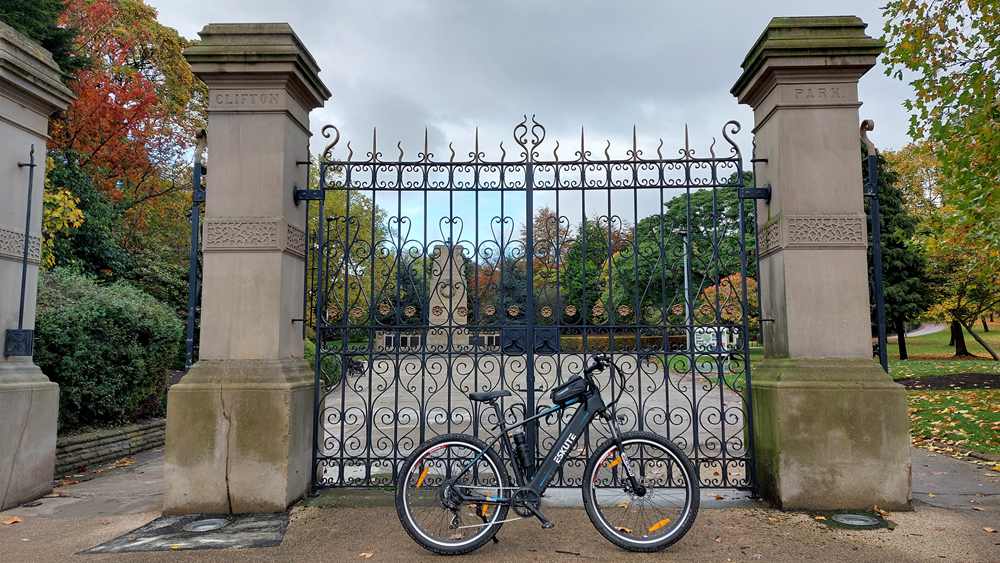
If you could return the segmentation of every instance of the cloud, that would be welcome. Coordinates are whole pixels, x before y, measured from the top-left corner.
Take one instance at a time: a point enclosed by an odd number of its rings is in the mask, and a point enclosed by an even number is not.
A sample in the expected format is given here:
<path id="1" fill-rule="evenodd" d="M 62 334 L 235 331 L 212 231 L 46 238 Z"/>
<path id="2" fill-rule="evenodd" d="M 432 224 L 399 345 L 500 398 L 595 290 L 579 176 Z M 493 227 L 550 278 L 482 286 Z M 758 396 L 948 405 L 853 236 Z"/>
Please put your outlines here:
<path id="1" fill-rule="evenodd" d="M 635 124 L 648 151 L 654 150 L 660 136 L 673 151 L 682 144 L 684 124 L 689 125 L 692 144 L 705 150 L 727 120 L 736 119 L 745 125 L 738 142 L 749 155 L 752 114 L 728 93 L 740 72 L 739 64 L 772 15 L 805 15 L 829 12 L 829 3 L 810 0 L 786 0 L 764 3 L 711 0 L 694 3 L 650 2 L 423 1 L 386 2 L 311 0 L 282 4 L 261 0 L 151 0 L 163 22 L 191 38 L 208 22 L 288 21 L 320 64 L 322 79 L 335 95 L 326 107 L 312 114 L 314 133 L 328 122 L 335 123 L 355 147 L 370 144 L 371 127 L 379 126 L 382 153 L 394 154 L 397 139 L 410 153 L 421 145 L 425 126 L 436 154 L 446 154 L 447 140 L 453 140 L 459 155 L 469 152 L 477 125 L 483 145 L 495 153 L 500 139 L 509 144 L 512 129 L 523 113 L 534 114 L 548 127 L 549 140 L 572 144 L 585 124 L 596 149 L 603 150 L 602 138 L 611 138 L 618 154 L 623 154 Z M 873 138 L 884 148 L 897 148 L 906 143 L 906 116 L 900 105 L 910 87 L 884 76 L 878 66 L 861 81 L 862 117 L 875 119 L 878 126 Z M 869 23 L 869 35 L 879 35 L 882 18 L 870 1 L 852 0 L 837 4 L 837 12 L 856 13 Z M 322 147 L 319 136 L 314 137 L 314 151 Z"/>

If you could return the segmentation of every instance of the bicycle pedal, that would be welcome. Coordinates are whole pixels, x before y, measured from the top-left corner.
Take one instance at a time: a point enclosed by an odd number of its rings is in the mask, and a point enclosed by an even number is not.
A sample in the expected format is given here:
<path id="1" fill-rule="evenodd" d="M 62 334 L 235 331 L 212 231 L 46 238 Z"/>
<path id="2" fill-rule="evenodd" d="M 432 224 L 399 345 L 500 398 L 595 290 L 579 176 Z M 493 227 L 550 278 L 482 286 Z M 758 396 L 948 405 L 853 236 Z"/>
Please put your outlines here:
<path id="1" fill-rule="evenodd" d="M 541 522 L 541 527 L 544 529 L 550 529 L 554 527 L 554 524 L 537 508 L 529 506 L 528 508 L 533 515 Z"/>

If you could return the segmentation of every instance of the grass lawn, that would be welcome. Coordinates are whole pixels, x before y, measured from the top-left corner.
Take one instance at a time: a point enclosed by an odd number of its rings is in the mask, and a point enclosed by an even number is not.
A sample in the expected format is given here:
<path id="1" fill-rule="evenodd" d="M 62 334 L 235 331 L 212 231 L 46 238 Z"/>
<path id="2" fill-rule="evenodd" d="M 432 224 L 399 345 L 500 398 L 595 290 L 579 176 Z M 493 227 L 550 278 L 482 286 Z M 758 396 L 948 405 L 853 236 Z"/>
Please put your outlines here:
<path id="1" fill-rule="evenodd" d="M 976 358 L 953 359 L 954 347 L 948 346 L 949 332 L 947 328 L 940 332 L 923 336 L 907 338 L 907 346 L 910 359 L 903 361 L 898 359 L 898 347 L 893 341 L 888 344 L 890 363 L 890 374 L 895 379 L 901 379 L 959 373 L 984 373 L 1000 375 L 1000 362 L 992 361 L 987 351 L 977 342 L 970 335 L 966 334 L 966 342 L 969 350 Z M 990 323 L 990 332 L 984 332 L 978 323 L 974 328 L 975 332 L 990 344 L 994 350 L 1000 351 L 1000 322 Z"/>
<path id="2" fill-rule="evenodd" d="M 908 398 L 912 438 L 915 445 L 922 446 L 943 445 L 953 447 L 959 451 L 972 450 L 983 453 L 1000 455 L 1000 389 L 982 389 L 958 391 L 909 391 Z"/>
<path id="3" fill-rule="evenodd" d="M 962 455 L 969 451 L 1000 456 L 1000 389 L 965 390 L 911 390 L 907 392 L 912 441 L 916 445 L 952 455 Z M 966 333 L 967 348 L 976 358 L 953 358 L 954 348 L 948 345 L 950 334 L 947 328 L 941 332 L 907 339 L 910 360 L 898 360 L 898 348 L 894 342 L 889 343 L 891 377 L 895 379 L 922 378 L 964 373 L 994 374 L 1000 377 L 1000 362 L 992 361 L 987 351 Z M 1000 350 L 1000 323 L 990 323 L 990 332 L 984 332 L 980 323 L 973 329 L 996 350 Z"/>

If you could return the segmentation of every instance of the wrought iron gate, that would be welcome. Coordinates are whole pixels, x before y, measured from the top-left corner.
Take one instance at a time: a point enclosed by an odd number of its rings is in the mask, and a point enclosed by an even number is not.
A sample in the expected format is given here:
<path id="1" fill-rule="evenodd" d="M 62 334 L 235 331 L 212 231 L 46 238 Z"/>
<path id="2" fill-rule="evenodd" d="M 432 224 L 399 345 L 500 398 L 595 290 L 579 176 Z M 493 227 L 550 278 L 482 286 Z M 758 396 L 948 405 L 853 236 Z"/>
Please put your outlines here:
<path id="1" fill-rule="evenodd" d="M 543 149 L 546 128 L 527 116 L 513 130 L 513 147 L 499 143 L 499 158 L 489 159 L 476 138 L 467 158 L 458 158 L 450 143 L 448 159 L 435 159 L 426 140 L 415 158 L 406 159 L 401 143 L 395 144 L 396 159 L 385 160 L 373 131 L 370 151 L 358 159 L 348 142 L 344 159 L 333 158 L 341 133 L 329 124 L 322 132 L 330 141 L 314 168 L 308 188 L 296 190 L 296 199 L 307 204 L 306 324 L 307 354 L 316 365 L 314 486 L 391 486 L 402 461 L 422 440 L 451 431 L 490 436 L 496 423 L 490 410 L 466 398 L 472 390 L 510 389 L 515 394 L 504 403 L 505 415 L 517 420 L 546 402 L 550 390 L 582 369 L 590 353 L 609 352 L 628 377 L 627 387 L 606 379 L 607 392 L 623 393 L 617 413 L 626 428 L 658 432 L 682 446 L 699 466 L 703 486 L 751 488 L 750 339 L 756 328 L 756 259 L 748 261 L 748 248 L 756 245 L 752 205 L 743 202 L 763 190 L 745 187 L 741 153 L 731 136 L 741 128 L 732 120 L 723 127 L 724 155 L 716 156 L 714 138 L 706 156 L 698 156 L 686 138 L 677 158 L 664 157 L 662 138 L 653 157 L 644 156 L 635 133 L 623 159 L 610 156 L 611 142 L 604 143 L 603 158 L 593 158 L 582 132 L 571 159 L 560 158 L 558 141 Z M 553 485 L 578 485 L 589 452 L 602 437 L 596 425 L 570 458 Z M 552 417 L 528 432 L 530 446 L 540 460 L 565 422 Z"/>

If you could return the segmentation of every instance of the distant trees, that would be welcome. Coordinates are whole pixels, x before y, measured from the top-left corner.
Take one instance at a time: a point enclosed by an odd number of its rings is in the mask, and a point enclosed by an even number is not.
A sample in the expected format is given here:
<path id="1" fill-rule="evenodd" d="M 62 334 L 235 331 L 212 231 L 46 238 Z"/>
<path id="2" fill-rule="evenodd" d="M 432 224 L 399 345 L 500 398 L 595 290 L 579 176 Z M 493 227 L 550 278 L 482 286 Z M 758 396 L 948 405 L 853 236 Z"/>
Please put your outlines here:
<path id="1" fill-rule="evenodd" d="M 898 176 L 883 156 L 879 155 L 877 160 L 882 258 L 883 288 L 886 321 L 896 332 L 900 360 L 908 358 L 905 333 L 907 321 L 917 318 L 933 304 L 935 284 L 929 279 L 925 249 L 914 238 L 919 220 L 908 211 L 904 201 L 904 192 L 897 186 Z M 874 276 L 870 244 L 868 250 L 869 277 Z M 874 300 L 871 299 L 871 315 L 873 327 L 876 322 Z M 867 182 L 867 167 L 862 164 L 862 172 Z M 866 198 L 865 202 L 866 212 L 870 204 Z"/>

